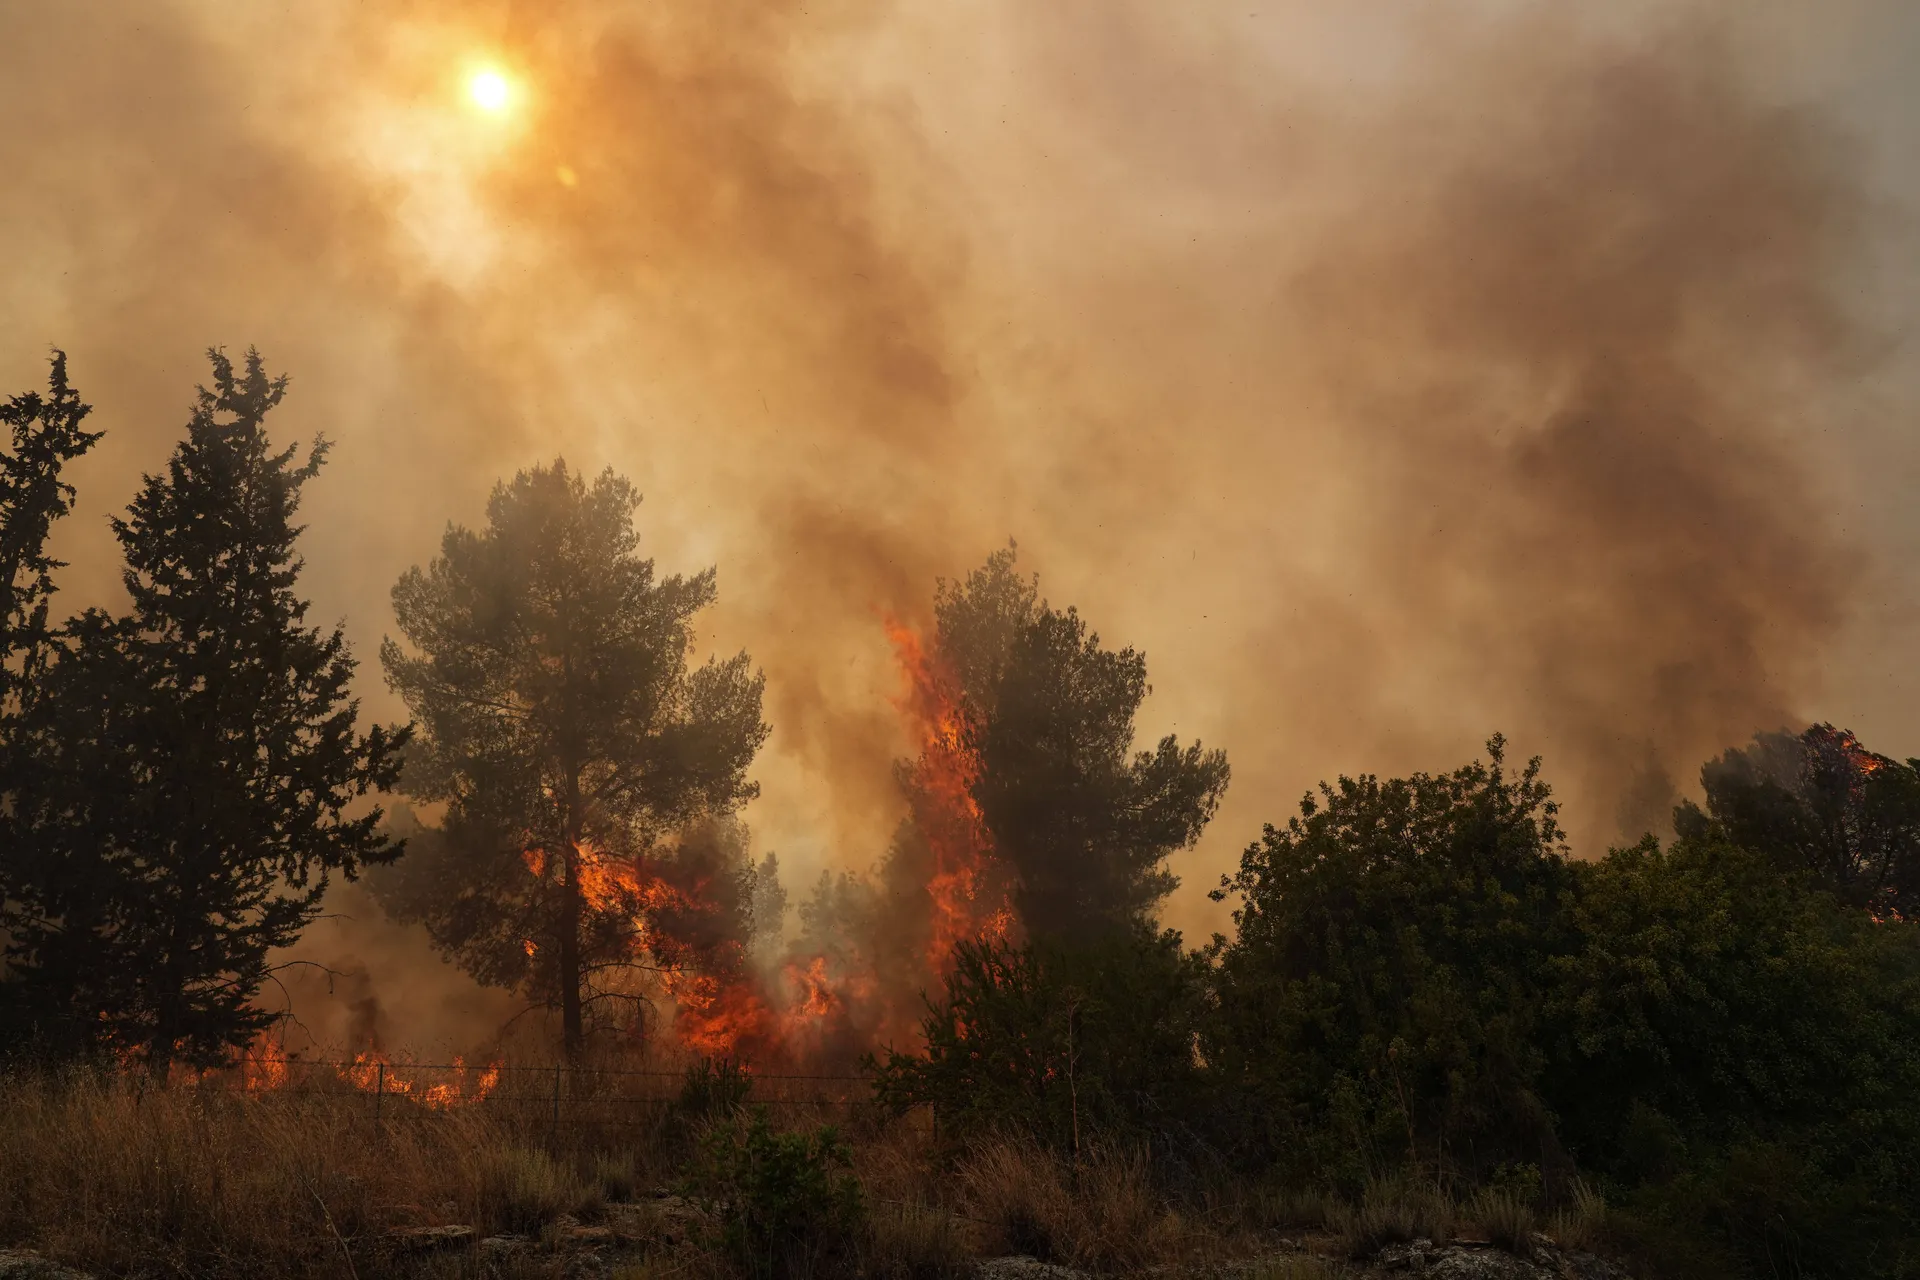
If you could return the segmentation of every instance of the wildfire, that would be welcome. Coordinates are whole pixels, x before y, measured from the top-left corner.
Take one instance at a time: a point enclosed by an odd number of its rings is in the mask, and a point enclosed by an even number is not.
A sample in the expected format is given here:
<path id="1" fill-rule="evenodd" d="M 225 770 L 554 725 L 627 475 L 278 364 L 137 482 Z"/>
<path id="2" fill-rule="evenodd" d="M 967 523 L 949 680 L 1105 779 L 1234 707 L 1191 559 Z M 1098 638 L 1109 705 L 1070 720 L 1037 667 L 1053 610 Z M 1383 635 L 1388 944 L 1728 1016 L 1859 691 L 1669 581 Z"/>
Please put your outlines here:
<path id="1" fill-rule="evenodd" d="M 699 866 L 617 853 L 583 839 L 569 848 L 529 847 L 521 855 L 529 875 L 546 883 L 570 876 L 584 905 L 605 923 L 626 921 L 620 946 L 639 969 L 658 976 L 627 980 L 653 983 L 673 1003 L 672 1034 L 682 1049 L 705 1056 L 765 1063 L 806 1058 L 828 1044 L 846 1045 L 858 1026 L 870 1037 L 878 1025 L 906 1031 L 912 1016 L 886 1005 L 872 960 L 858 954 L 793 957 L 775 971 L 754 965 L 733 930 L 724 895 L 716 897 L 718 870 L 702 876 Z M 1016 927 L 1000 861 L 973 790 L 981 772 L 955 678 L 947 663 L 910 627 L 888 618 L 885 627 L 905 682 L 896 704 L 918 748 L 912 774 L 913 819 L 932 859 L 926 874 L 926 971 L 937 979 L 949 972 L 954 945 L 965 938 L 1008 936 Z M 527 937 L 521 943 L 530 961 L 552 940 Z"/>
<path id="2" fill-rule="evenodd" d="M 427 1107 L 441 1110 L 484 1100 L 497 1085 L 502 1070 L 498 1062 L 479 1069 L 469 1069 L 461 1057 L 453 1057 L 450 1078 L 425 1083 L 420 1073 L 430 1069 L 403 1062 L 396 1064 L 377 1049 L 356 1054 L 351 1064 L 338 1068 L 341 1078 L 358 1090 L 415 1099 Z"/>
<path id="3" fill-rule="evenodd" d="M 1803 736 L 1809 748 L 1810 766 L 1815 769 L 1824 766 L 1863 781 L 1888 763 L 1886 759 L 1866 749 L 1852 732 L 1824 724 L 1817 724 L 1808 729 Z"/>
<path id="4" fill-rule="evenodd" d="M 682 1046 L 707 1057 L 763 1057 L 778 1050 L 782 1042 L 780 1018 L 752 983 L 711 974 L 684 971 L 665 975 L 663 984 L 676 1003 L 675 1033 Z"/>
<path id="5" fill-rule="evenodd" d="M 436 1110 L 484 1100 L 498 1084 L 502 1069 L 496 1061 L 479 1068 L 470 1068 L 461 1057 L 453 1057 L 450 1068 L 393 1060 L 377 1049 L 357 1053 L 349 1063 L 332 1064 L 313 1062 L 315 1068 L 331 1065 L 340 1080 L 358 1090 L 409 1098 Z M 196 1069 L 177 1062 L 170 1064 L 169 1085 L 197 1085 L 224 1076 L 246 1095 L 261 1096 L 288 1089 L 296 1082 L 292 1067 L 299 1061 L 269 1032 L 262 1032 L 223 1067 Z M 123 1071 L 146 1070 L 144 1061 L 123 1053 L 120 1064 Z M 312 1078 L 304 1072 L 299 1077 L 304 1087 Z"/>
<path id="6" fill-rule="evenodd" d="M 250 1094 L 283 1088 L 287 1083 L 289 1068 L 283 1046 L 266 1041 L 263 1037 L 247 1047 L 238 1064 L 242 1089 Z"/>
<path id="7" fill-rule="evenodd" d="M 907 683 L 907 692 L 895 703 L 917 731 L 920 749 L 915 769 L 915 818 L 933 856 L 933 872 L 927 885 L 932 911 L 932 927 L 928 945 L 928 965 L 937 976 L 948 972 L 955 942 L 983 935 L 1005 937 L 1015 920 L 1004 891 L 994 892 L 991 881 L 996 862 L 992 839 L 972 790 L 981 770 L 977 753 L 967 739 L 967 720 L 959 701 L 956 681 L 946 663 L 928 651 L 917 632 L 889 617 L 885 628 Z"/>

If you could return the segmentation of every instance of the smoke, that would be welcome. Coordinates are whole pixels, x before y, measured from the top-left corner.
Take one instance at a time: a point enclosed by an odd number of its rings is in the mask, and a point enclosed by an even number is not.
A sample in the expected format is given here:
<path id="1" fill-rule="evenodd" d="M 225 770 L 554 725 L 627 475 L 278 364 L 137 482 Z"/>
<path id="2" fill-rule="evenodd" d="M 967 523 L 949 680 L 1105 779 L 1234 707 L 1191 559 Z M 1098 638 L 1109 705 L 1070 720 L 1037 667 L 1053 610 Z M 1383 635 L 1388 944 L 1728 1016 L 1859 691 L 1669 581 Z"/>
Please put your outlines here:
<path id="1" fill-rule="evenodd" d="M 172 446 L 208 343 L 256 344 L 293 379 L 279 438 L 326 432 L 338 446 L 308 502 L 307 584 L 367 659 L 391 621 L 385 593 L 453 519 L 473 524 L 493 480 L 553 455 L 626 472 L 647 495 L 641 525 L 664 572 L 719 565 L 713 647 L 747 646 L 767 671 L 772 738 L 748 821 L 802 891 L 824 867 L 865 869 L 883 855 L 902 804 L 889 763 L 907 748 L 882 616 L 926 620 L 935 575 L 959 576 L 1014 535 L 1050 597 L 1147 654 L 1156 689 L 1141 726 L 1227 748 L 1236 782 L 1173 907 L 1176 924 L 1215 924 L 1200 894 L 1262 822 L 1333 771 L 1450 767 L 1496 728 L 1546 758 L 1584 852 L 1660 819 L 1673 786 L 1717 749 L 1817 712 L 1825 673 L 1872 565 L 1869 538 L 1839 521 L 1849 390 L 1885 343 L 1853 314 L 1848 274 L 1885 222 L 1838 118 L 1770 73 L 1796 55 L 1769 26 L 1619 13 L 1587 24 L 1516 3 L 1450 8 L 1448 19 L 1327 17 L 1320 6 L 979 5 L 459 3 L 234 8 L 182 0 L 141 10 L 85 1 L 0 14 L 0 248 L 11 304 L 0 312 L 0 386 L 35 386 L 46 345 L 62 344 L 108 438 L 76 473 L 83 504 L 61 533 L 69 607 L 113 596 L 116 566 L 104 519 Z M 505 67 L 525 96 L 499 121 L 467 109 L 460 78 L 482 61 Z M 382 937 L 377 957 L 426 991 L 442 981 Z M 361 682 L 369 714 L 404 714 L 369 667 Z M 1862 10 L 1856 41 L 1898 21 Z"/>

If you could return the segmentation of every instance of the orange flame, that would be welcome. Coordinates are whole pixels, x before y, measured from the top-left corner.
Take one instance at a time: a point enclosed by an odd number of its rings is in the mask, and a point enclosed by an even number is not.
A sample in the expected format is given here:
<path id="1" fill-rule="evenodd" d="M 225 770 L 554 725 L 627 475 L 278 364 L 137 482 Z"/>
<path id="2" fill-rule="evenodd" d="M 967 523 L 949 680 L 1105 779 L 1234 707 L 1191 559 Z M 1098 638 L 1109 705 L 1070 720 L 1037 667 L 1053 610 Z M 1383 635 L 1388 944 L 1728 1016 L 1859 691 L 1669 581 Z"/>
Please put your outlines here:
<path id="1" fill-rule="evenodd" d="M 289 1065 L 283 1047 L 271 1042 L 263 1035 L 250 1044 L 243 1053 L 238 1064 L 242 1089 L 248 1093 L 267 1092 L 285 1087 L 288 1081 Z"/>
<path id="2" fill-rule="evenodd" d="M 672 1032 L 682 1048 L 701 1055 L 758 1061 L 792 1060 L 877 1019 L 896 1022 L 898 1011 L 875 1011 L 881 985 L 868 960 L 831 962 L 825 954 L 788 962 L 776 976 L 762 977 L 747 961 L 738 944 L 691 943 L 678 933 L 714 910 L 705 881 L 677 883 L 644 858 L 622 857 L 582 840 L 571 849 L 566 865 L 587 908 L 631 917 L 626 945 L 635 961 L 647 954 L 664 969 L 657 982 L 674 1004 Z M 953 946 L 963 938 L 1009 935 L 1016 925 L 990 834 L 972 791 L 981 771 L 952 672 L 915 630 L 890 618 L 884 624 L 906 683 L 895 704 L 910 728 L 918 751 L 914 777 L 914 818 L 933 858 L 927 881 L 927 967 L 937 978 L 949 972 Z M 530 874 L 544 880 L 560 870 L 552 853 L 536 846 L 521 855 Z M 522 942 L 530 959 L 541 945 L 529 937 Z"/>
<path id="3" fill-rule="evenodd" d="M 425 1069 L 404 1061 L 396 1063 L 379 1050 L 368 1050 L 356 1054 L 351 1064 L 339 1068 L 340 1077 L 356 1089 L 388 1096 L 415 1098 L 429 1108 L 443 1110 L 484 1100 L 497 1085 L 502 1069 L 497 1062 L 476 1071 L 468 1068 L 462 1058 L 457 1056 L 452 1059 L 451 1078 L 422 1085 L 421 1072 Z"/>
<path id="4" fill-rule="evenodd" d="M 928 651 L 918 632 L 890 617 L 885 620 L 886 631 L 909 688 L 895 703 L 913 725 L 920 748 L 915 770 L 915 819 L 933 854 L 934 868 L 926 889 L 932 901 L 932 925 L 927 962 L 936 975 L 948 972 L 955 942 L 983 935 L 1003 937 L 1012 929 L 1014 916 L 1004 892 L 992 893 L 989 880 L 996 858 L 991 836 L 972 790 L 981 770 L 978 755 L 967 740 L 968 721 L 959 701 L 956 679 L 944 660 Z"/>

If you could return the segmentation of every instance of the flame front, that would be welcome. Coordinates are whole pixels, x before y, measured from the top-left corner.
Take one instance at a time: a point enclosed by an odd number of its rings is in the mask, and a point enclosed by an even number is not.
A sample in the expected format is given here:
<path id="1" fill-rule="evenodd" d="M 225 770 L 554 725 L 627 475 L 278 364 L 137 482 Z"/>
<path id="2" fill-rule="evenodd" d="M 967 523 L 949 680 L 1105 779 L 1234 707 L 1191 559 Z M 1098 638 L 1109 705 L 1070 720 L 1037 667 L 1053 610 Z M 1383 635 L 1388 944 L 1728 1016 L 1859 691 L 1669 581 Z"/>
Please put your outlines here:
<path id="1" fill-rule="evenodd" d="M 932 854 L 933 866 L 926 890 L 931 900 L 931 926 L 926 959 L 936 977 L 949 972 L 953 947 L 958 941 L 981 936 L 1006 937 L 1015 919 L 1004 890 L 995 892 L 990 881 L 997 861 L 991 836 L 972 789 L 980 776 L 980 760 L 967 735 L 968 723 L 950 667 L 935 654 L 929 653 L 917 632 L 889 617 L 885 626 L 907 684 L 907 692 L 896 703 L 917 734 L 919 752 L 914 771 L 914 818 Z"/>
<path id="2" fill-rule="evenodd" d="M 776 970 L 758 970 L 740 938 L 727 936 L 726 908 L 713 895 L 715 882 L 676 862 L 616 853 L 583 839 L 561 854 L 533 845 L 521 854 L 529 875 L 545 883 L 570 874 L 585 908 L 606 920 L 625 921 L 622 949 L 637 971 L 629 981 L 653 983 L 673 1003 L 672 1034 L 680 1047 L 692 1053 L 761 1063 L 792 1062 L 816 1055 L 826 1044 L 869 1043 L 879 1026 L 911 1035 L 902 981 L 883 988 L 870 955 L 792 956 Z M 910 627 L 888 618 L 884 626 L 903 677 L 904 690 L 894 701 L 917 749 L 911 775 L 913 821 L 931 856 L 924 883 L 925 932 L 922 975 L 938 980 L 950 971 L 954 946 L 965 938 L 1010 936 L 1015 926 L 1001 863 L 974 793 L 981 769 L 955 679 L 948 664 Z M 521 943 L 530 961 L 543 954 L 552 939 L 527 937 Z"/>
<path id="3" fill-rule="evenodd" d="M 424 1073 L 435 1070 L 403 1061 L 396 1063 L 377 1049 L 357 1053 L 351 1064 L 339 1068 L 340 1077 L 360 1091 L 414 1099 L 429 1108 L 441 1110 L 482 1101 L 491 1094 L 498 1083 L 502 1070 L 497 1062 L 480 1069 L 470 1069 L 459 1055 L 452 1059 L 450 1079 L 442 1078 L 428 1083 Z"/>

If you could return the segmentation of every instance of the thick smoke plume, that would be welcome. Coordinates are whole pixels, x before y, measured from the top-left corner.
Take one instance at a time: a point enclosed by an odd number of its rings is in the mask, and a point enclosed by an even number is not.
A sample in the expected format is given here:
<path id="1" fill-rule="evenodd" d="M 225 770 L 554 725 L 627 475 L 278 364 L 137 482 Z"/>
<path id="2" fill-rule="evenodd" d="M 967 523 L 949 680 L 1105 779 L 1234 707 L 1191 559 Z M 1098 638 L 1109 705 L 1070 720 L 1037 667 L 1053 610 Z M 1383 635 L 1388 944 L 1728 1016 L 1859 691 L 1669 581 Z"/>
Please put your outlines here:
<path id="1" fill-rule="evenodd" d="M 913 745 L 883 617 L 926 622 L 936 575 L 960 575 L 1014 535 L 1052 597 L 1148 655 L 1157 691 L 1142 725 L 1226 747 L 1236 781 L 1171 910 L 1175 924 L 1213 925 L 1199 894 L 1242 842 L 1323 774 L 1450 765 L 1495 727 L 1546 759 L 1583 850 L 1658 823 L 1696 762 L 1754 732 L 1815 715 L 1825 665 L 1872 566 L 1861 534 L 1833 516 L 1847 473 L 1826 442 L 1879 338 L 1851 316 L 1848 275 L 1881 227 L 1840 124 L 1770 83 L 1783 48 L 1770 29 L 1617 18 L 1603 28 L 1494 4 L 1389 29 L 1304 6 L 986 5 L 473 3 L 235 7 L 188 4 L 15 6 L 0 14 L 0 254 L 9 281 L 0 334 L 0 386 L 33 386 L 47 344 L 62 344 L 108 438 L 77 476 L 83 506 L 63 531 L 68 606 L 112 597 L 116 573 L 104 521 L 173 442 L 207 343 L 256 344 L 294 379 L 282 425 L 339 442 L 308 504 L 308 584 L 370 660 L 400 571 L 429 557 L 447 520 L 473 523 L 494 479 L 551 456 L 624 471 L 647 495 L 642 527 L 665 572 L 719 565 L 716 647 L 747 646 L 767 671 L 772 738 L 748 821 L 802 893 L 821 870 L 872 866 L 902 811 L 890 761 Z M 317 941 L 328 959 L 387 963 L 418 942 L 364 920 Z M 514 114 L 482 120 L 461 100 L 462 75 L 496 61 L 525 88 Z M 367 712 L 401 714 L 370 664 L 362 672 Z"/>

